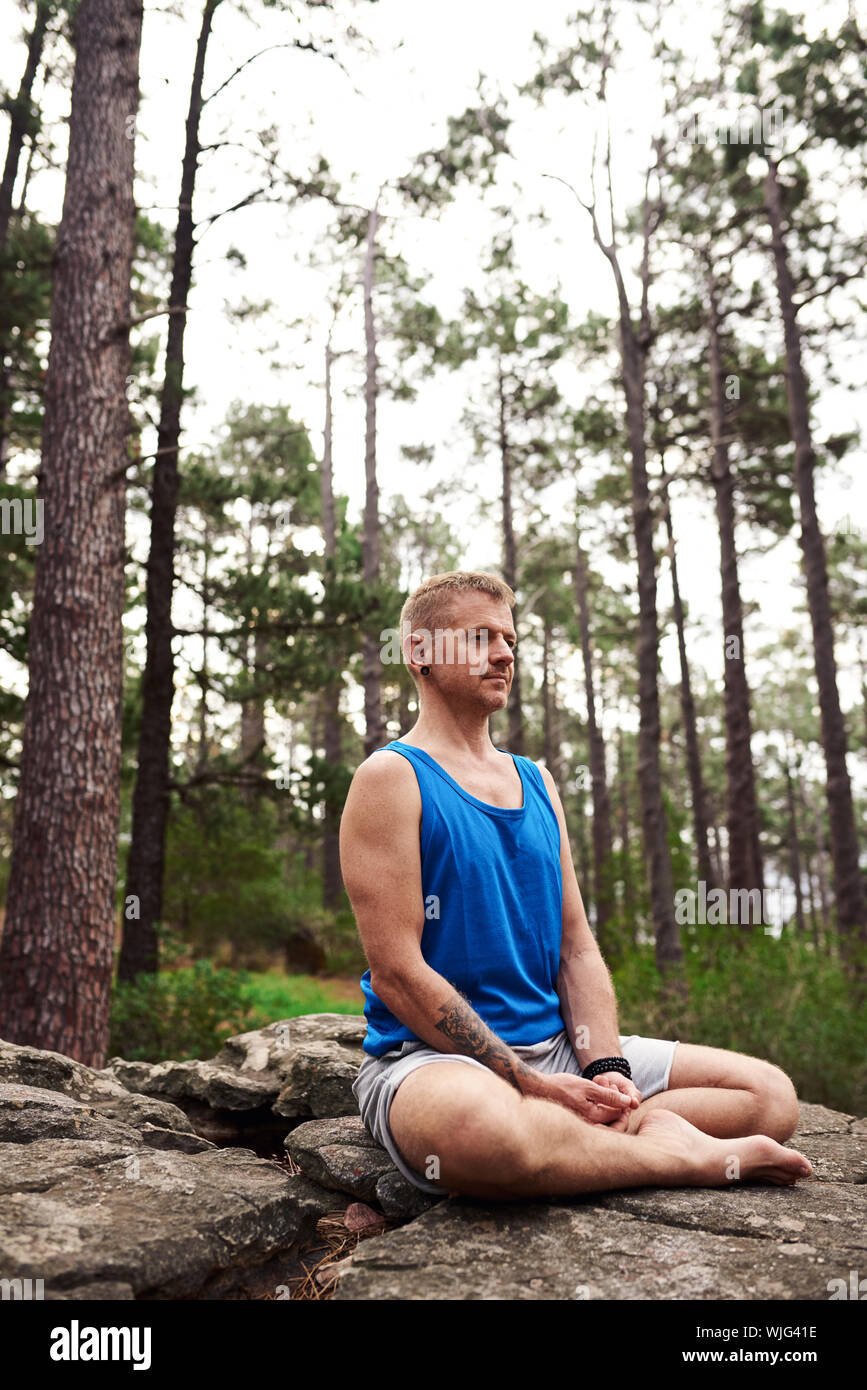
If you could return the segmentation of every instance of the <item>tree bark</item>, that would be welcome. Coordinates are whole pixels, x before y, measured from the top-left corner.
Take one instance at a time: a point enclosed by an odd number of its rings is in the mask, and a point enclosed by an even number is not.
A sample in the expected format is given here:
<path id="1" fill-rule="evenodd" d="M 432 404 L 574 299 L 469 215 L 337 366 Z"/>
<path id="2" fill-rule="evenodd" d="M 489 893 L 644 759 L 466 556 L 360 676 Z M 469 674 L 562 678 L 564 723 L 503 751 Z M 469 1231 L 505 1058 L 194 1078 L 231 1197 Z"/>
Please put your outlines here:
<path id="1" fill-rule="evenodd" d="M 690 785 L 693 826 L 699 880 L 706 882 L 708 892 L 717 886 L 709 850 L 708 831 L 708 820 L 694 697 L 692 691 L 685 636 L 685 618 L 678 577 L 675 539 L 671 514 L 668 482 L 663 459 L 660 454 L 663 506 L 668 542 L 669 561 L 673 595 L 673 608 L 679 649 L 681 707 L 684 723 L 687 768 Z"/>
<path id="2" fill-rule="evenodd" d="M 656 561 L 653 540 L 653 521 L 647 473 L 645 427 L 645 379 L 647 332 L 640 341 L 633 325 L 624 283 L 615 259 L 615 276 L 618 289 L 620 341 L 626 403 L 627 427 L 631 462 L 633 527 L 637 553 L 639 609 L 638 651 L 639 697 L 638 774 L 644 846 L 648 869 L 657 966 L 663 974 L 684 959 L 674 908 L 672 869 L 667 836 L 667 821 L 662 794 L 660 763 L 660 722 L 658 684 L 659 637 L 657 603 Z"/>
<path id="3" fill-rule="evenodd" d="M 96 1068 L 104 1065 L 108 1044 L 117 865 L 122 722 L 125 486 L 129 425 L 126 386 L 129 363 L 130 279 L 134 245 L 134 144 L 126 120 L 137 111 L 142 8 L 140 0 L 81 0 L 74 22 L 75 59 L 64 204 L 54 257 L 51 325 L 40 477 L 46 529 L 37 559 L 29 644 L 29 679 L 5 928 L 0 946 L 0 1036 L 11 1042 L 57 1051 Z"/>
<path id="4" fill-rule="evenodd" d="M 44 0 L 37 0 L 34 27 L 29 36 L 25 66 L 17 95 L 8 105 L 10 125 L 6 156 L 0 187 L 0 255 L 5 251 L 12 212 L 12 201 L 24 139 L 30 125 L 32 89 L 41 61 L 50 9 Z M 5 477 L 9 442 L 7 424 L 11 404 L 10 389 L 11 363 L 7 359 L 11 344 L 5 336 L 0 348 L 0 477 Z"/>
<path id="5" fill-rule="evenodd" d="M 805 930 L 805 923 L 802 880 L 802 872 L 797 817 L 792 778 L 788 753 L 784 760 L 784 769 L 789 823 L 788 832 L 790 855 L 790 870 L 794 885 L 796 926 L 799 933 L 803 934 Z"/>
<path id="6" fill-rule="evenodd" d="M 501 494 L 503 547 L 503 578 L 512 590 L 516 592 L 517 578 L 517 552 L 513 520 L 512 491 L 512 471 L 505 380 L 502 362 L 498 361 L 497 370 L 498 410 L 498 438 L 501 466 Z M 507 712 L 508 730 L 507 741 L 509 752 L 518 755 L 525 755 L 524 721 L 521 688 L 520 653 L 516 651 Z M 518 618 L 518 604 L 512 608 L 512 621 L 517 634 Z"/>
<path id="7" fill-rule="evenodd" d="M 194 247 L 192 207 L 200 147 L 199 134 L 205 61 L 214 13 L 221 0 L 206 0 L 197 46 L 187 119 L 172 275 L 168 323 L 164 382 L 161 396 L 157 454 L 154 465 L 151 506 L 151 540 L 146 583 L 146 627 L 147 647 L 136 781 L 133 801 L 132 834 L 127 866 L 127 894 L 138 898 L 140 919 L 125 922 L 118 971 L 120 980 L 131 980 L 140 972 L 155 973 L 158 967 L 157 925 L 162 913 L 166 830 L 170 796 L 171 713 L 174 691 L 174 659 L 172 649 L 172 598 L 174 579 L 174 533 L 179 481 L 178 464 L 184 369 L 184 342 Z"/>
<path id="8" fill-rule="evenodd" d="M 325 355 L 325 409 L 323 459 L 321 478 L 322 519 L 326 573 L 336 557 L 336 530 L 333 487 L 332 369 L 334 357 L 330 330 Z M 339 834 L 340 812 L 332 797 L 326 796 L 322 853 L 323 905 L 329 909 L 337 906 L 343 887 L 339 853 Z M 339 766 L 342 758 L 342 747 L 339 705 L 342 680 L 327 682 L 324 691 L 324 719 L 323 738 L 325 758 L 332 768 Z"/>
<path id="9" fill-rule="evenodd" d="M 800 331 L 797 323 L 793 281 L 785 239 L 782 197 L 776 161 L 768 157 L 768 171 L 763 185 L 784 335 L 787 366 L 786 381 L 790 426 L 795 452 L 795 483 L 799 499 L 801 528 L 800 537 L 813 639 L 821 718 L 822 739 L 827 773 L 827 799 L 837 912 L 837 929 L 843 940 L 867 940 L 867 917 L 850 780 L 846 760 L 848 742 L 839 697 L 832 620 L 824 544 L 817 517 L 814 487 L 815 456 L 810 427 L 808 389 L 802 358 Z"/>
<path id="10" fill-rule="evenodd" d="M 637 927 L 634 889 L 631 858 L 631 841 L 624 744 L 621 730 L 618 735 L 618 771 L 619 825 L 622 861 L 623 907 L 623 915 L 628 938 L 633 944 L 637 944 Z"/>
<path id="11" fill-rule="evenodd" d="M 375 205 L 369 214 L 363 285 L 366 361 L 365 394 L 366 429 L 365 444 L 365 500 L 362 545 L 364 583 L 373 589 L 378 585 L 380 576 L 379 492 L 376 471 L 376 411 L 378 391 L 377 371 L 376 330 L 373 306 L 378 211 Z M 362 662 L 365 721 L 364 751 L 366 757 L 388 741 L 382 707 L 382 672 L 381 649 L 378 633 L 366 630 L 362 638 Z"/>
<path id="12" fill-rule="evenodd" d="M 585 697 L 587 707 L 590 768 L 593 803 L 593 824 L 592 828 L 594 875 L 593 883 L 596 914 L 596 936 L 603 954 L 610 944 L 606 936 L 614 909 L 612 874 L 612 843 L 611 809 L 607 778 L 605 742 L 597 719 L 588 594 L 588 578 L 586 557 L 581 543 L 580 532 L 576 525 L 575 565 L 573 573 L 584 673 Z"/>
<path id="13" fill-rule="evenodd" d="M 30 106 L 34 80 L 39 69 L 51 8 L 44 0 L 37 0 L 34 26 L 29 37 L 25 67 L 17 95 L 7 108 L 10 119 L 10 125 L 5 162 L 0 187 L 0 252 L 5 248 L 12 209 L 13 194 L 24 140 L 30 124 L 31 110 Z"/>
<path id="14" fill-rule="evenodd" d="M 760 821 L 751 744 L 751 701 L 745 666 L 742 603 L 739 584 L 734 499 L 734 477 L 731 469 L 725 427 L 724 373 L 720 336 L 721 323 L 713 269 L 708 256 L 706 263 L 708 318 L 711 454 L 711 478 L 715 492 L 717 521 L 720 538 L 720 561 L 724 654 L 724 715 L 726 742 L 727 827 L 728 845 L 728 887 L 763 890 L 763 867 L 759 831 Z"/>

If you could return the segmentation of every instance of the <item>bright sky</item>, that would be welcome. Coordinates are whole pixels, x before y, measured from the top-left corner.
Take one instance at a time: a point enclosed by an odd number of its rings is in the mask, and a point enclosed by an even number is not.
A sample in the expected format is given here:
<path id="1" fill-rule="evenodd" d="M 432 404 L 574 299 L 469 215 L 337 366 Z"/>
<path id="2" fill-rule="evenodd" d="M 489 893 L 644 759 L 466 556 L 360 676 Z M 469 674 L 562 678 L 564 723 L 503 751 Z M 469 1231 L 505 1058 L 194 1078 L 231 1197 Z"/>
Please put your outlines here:
<path id="1" fill-rule="evenodd" d="M 539 29 L 556 43 L 575 7 L 571 0 L 436 0 L 383 0 L 338 7 L 369 40 L 370 54 L 343 50 L 350 77 L 323 56 L 281 47 L 255 60 L 208 108 L 201 136 L 206 144 L 224 139 L 250 146 L 251 131 L 274 126 L 284 167 L 303 176 L 320 152 L 327 158 L 347 200 L 369 205 L 381 184 L 405 172 L 417 151 L 443 143 L 446 118 L 477 102 L 478 72 L 509 93 L 533 71 L 532 33 Z M 188 384 L 198 387 L 198 398 L 184 417 L 184 445 L 192 448 L 212 444 L 230 401 L 288 404 L 320 448 L 323 411 L 322 372 L 329 286 L 333 281 L 324 208 L 250 207 L 214 223 L 199 246 L 187 334 Z M 520 214 L 519 255 L 530 287 L 544 292 L 558 281 L 577 321 L 591 308 L 611 316 L 616 308 L 611 273 L 591 239 L 588 219 L 569 191 L 542 175 L 553 173 L 586 191 L 593 130 L 577 105 L 554 101 L 544 113 L 523 105 L 512 137 L 517 158 L 503 164 L 499 186 L 491 195 L 466 187 L 439 221 L 402 216 L 393 234 L 415 272 L 432 276 L 427 292 L 445 313 L 457 311 L 464 286 L 480 283 L 479 262 L 492 226 L 490 208 L 506 200 Z M 495 460 L 468 468 L 469 444 L 459 419 L 472 387 L 470 376 L 445 375 L 426 381 L 415 404 L 379 400 L 378 471 L 384 507 L 390 494 L 403 493 L 414 508 L 432 486 L 466 472 L 481 492 L 496 497 L 499 479 Z M 165 8 L 146 10 L 141 65 L 137 200 L 174 227 L 185 114 L 201 8 L 184 0 L 182 19 Z M 694 622 L 689 655 L 721 687 L 718 544 L 711 496 L 672 493 L 682 585 Z M 618 201 L 620 208 L 639 197 L 649 132 L 658 120 L 659 94 L 640 47 L 630 39 L 613 93 Z M 254 25 L 225 0 L 216 13 L 204 88 L 211 93 L 247 56 L 306 34 L 306 22 L 251 2 Z M 792 622 L 799 549 L 794 536 L 765 556 L 753 550 L 742 562 L 744 597 L 760 606 L 747 631 L 748 648 L 761 646 Z M 364 484 L 364 432 L 359 370 L 344 361 L 335 370 L 335 486 L 350 496 L 354 516 L 360 515 Z M 199 222 L 255 188 L 255 160 L 234 144 L 203 159 L 194 209 Z M 866 514 L 863 448 L 818 482 L 822 526 L 829 532 L 849 515 L 854 526 Z M 464 568 L 499 568 L 497 527 L 480 520 L 466 499 L 445 500 L 443 510 L 465 543 Z M 712 61 L 713 3 L 697 0 L 681 7 L 676 37 L 699 64 Z M 856 395 L 827 387 L 816 405 L 817 436 L 845 429 L 858 418 Z M 19 16 L 8 6 L 0 20 L 0 80 L 16 88 L 23 64 Z M 62 197 L 62 174 L 46 170 L 31 184 L 30 203 L 56 219 Z M 237 325 L 226 317 L 227 306 L 273 298 L 276 311 L 258 324 Z M 342 319 L 338 347 L 364 351 L 360 303 Z M 862 386 L 861 345 L 839 346 L 839 369 L 844 379 Z M 562 666 L 562 699 L 583 709 L 577 655 Z M 401 444 L 434 444 L 434 463 L 419 469 L 401 458 Z M 845 0 L 810 4 L 811 24 L 841 21 Z M 663 667 L 670 680 L 679 677 L 673 629 L 663 640 Z M 586 396 L 589 383 L 568 367 L 563 380 L 577 404 Z M 840 678 L 846 704 L 857 701 L 857 677 L 853 665 Z M 45 104 L 51 117 L 63 116 L 68 98 L 53 87 Z M 130 536 L 142 560 L 146 553 L 146 530 L 131 520 Z M 247 268 L 234 268 L 224 257 L 231 246 L 242 249 Z M 314 13 L 312 22 L 323 33 L 332 32 L 333 15 Z M 661 566 L 660 609 L 671 601 L 666 568 Z M 590 560 L 605 575 L 610 562 L 597 548 Z M 553 221 L 546 230 L 529 220 L 541 208 Z M 180 594 L 178 620 L 198 616 Z M 751 680 L 771 675 L 752 666 Z M 385 210 L 399 210 L 386 194 Z"/>

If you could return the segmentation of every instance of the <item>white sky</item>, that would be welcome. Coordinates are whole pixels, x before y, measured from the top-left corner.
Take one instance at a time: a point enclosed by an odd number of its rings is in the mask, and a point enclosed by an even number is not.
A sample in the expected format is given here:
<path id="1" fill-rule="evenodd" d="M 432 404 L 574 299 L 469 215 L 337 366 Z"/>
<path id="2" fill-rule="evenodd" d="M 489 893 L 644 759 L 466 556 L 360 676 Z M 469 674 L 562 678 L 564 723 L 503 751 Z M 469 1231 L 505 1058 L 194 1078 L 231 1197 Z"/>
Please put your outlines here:
<path id="1" fill-rule="evenodd" d="M 575 6 L 570 0 L 539 0 L 531 6 L 511 0 L 383 0 L 340 9 L 371 41 L 371 54 L 344 52 L 350 78 L 320 55 L 281 48 L 254 61 L 207 109 L 201 140 L 249 141 L 249 131 L 276 126 L 284 166 L 302 175 L 320 152 L 327 157 L 347 199 L 368 206 L 380 184 L 405 172 L 417 151 L 442 143 L 446 118 L 476 103 L 479 70 L 508 92 L 533 72 L 532 33 L 539 29 L 556 42 Z M 198 402 L 184 414 L 184 446 L 213 443 L 230 401 L 287 405 L 308 426 L 316 450 L 321 446 L 322 375 L 330 271 L 310 269 L 310 259 L 329 265 L 324 208 L 251 207 L 215 223 L 198 250 L 186 342 L 187 384 L 198 387 Z M 414 271 L 432 275 L 427 292 L 445 313 L 457 311 L 464 286 L 480 283 L 479 261 L 492 225 L 490 208 L 507 199 L 522 216 L 519 243 L 523 274 L 533 290 L 545 291 L 558 281 L 577 321 L 590 309 L 615 314 L 612 276 L 590 237 L 589 221 L 567 190 L 542 175 L 554 173 L 586 191 L 592 130 L 577 105 L 554 101 L 546 112 L 524 114 L 512 137 L 517 159 L 503 163 L 501 183 L 492 195 L 466 187 L 439 221 L 403 216 L 394 235 Z M 137 161 L 139 206 L 160 209 L 166 226 L 173 230 L 187 100 L 201 7 L 183 1 L 183 18 L 149 7 L 145 16 Z M 499 481 L 496 466 L 467 468 L 469 443 L 459 424 L 471 379 L 444 373 L 426 382 L 415 404 L 379 400 L 378 472 L 382 496 L 402 492 L 414 507 L 435 483 L 466 471 L 480 489 L 495 497 Z M 690 658 L 722 687 L 718 549 L 712 496 L 672 491 L 681 583 L 691 610 Z M 627 48 L 614 93 L 618 201 L 621 207 L 639 197 L 649 130 L 658 114 L 659 93 L 637 45 Z M 748 654 L 792 623 L 799 552 L 795 535 L 766 555 L 747 554 L 740 569 L 745 600 L 760 604 L 747 629 Z M 254 4 L 255 26 L 225 0 L 216 14 L 206 73 L 205 92 L 213 91 L 245 57 L 306 31 L 289 17 Z M 335 373 L 335 487 L 350 496 L 353 515 L 360 516 L 364 485 L 364 432 L 358 368 L 338 363 Z M 203 159 L 195 204 L 197 221 L 229 205 L 255 186 L 254 164 L 242 150 L 229 148 Z M 848 515 L 859 526 L 866 514 L 863 447 L 817 482 L 821 523 L 828 532 Z M 465 543 L 463 567 L 499 567 L 498 529 L 470 514 L 465 498 L 443 506 Z M 697 61 L 711 61 L 712 3 L 683 3 L 677 37 Z M 858 420 L 857 395 L 827 387 L 815 407 L 818 439 Z M 9 4 L 0 17 L 0 80 L 16 89 L 23 62 L 19 16 Z M 33 181 L 29 200 L 47 216 L 59 217 L 63 174 L 47 170 Z M 241 326 L 227 320 L 225 307 L 271 297 L 277 308 L 264 324 Z M 839 371 L 863 390 L 861 343 L 839 348 Z M 341 323 L 339 347 L 364 350 L 359 305 Z M 844 704 L 858 699 L 852 651 L 838 651 Z M 563 697 L 583 709 L 577 656 L 563 666 Z M 435 444 L 434 463 L 418 469 L 401 458 L 401 444 Z M 845 0 L 809 6 L 814 27 L 825 14 L 836 24 L 846 12 Z M 673 628 L 663 641 L 663 667 L 670 680 L 679 678 Z M 130 520 L 130 536 L 142 561 L 146 553 L 146 530 Z M 46 105 L 52 117 L 63 115 L 68 97 L 54 88 Z M 543 208 L 554 221 L 548 230 L 537 229 L 525 215 Z M 248 266 L 238 271 L 224 259 L 230 246 L 241 248 Z M 577 404 L 588 389 L 579 373 L 566 371 Z M 668 576 L 661 565 L 660 610 L 669 604 Z M 605 575 L 610 569 L 606 555 L 591 549 L 591 562 Z M 176 621 L 198 616 L 180 594 Z M 330 33 L 332 15 L 314 16 L 313 24 Z M 752 663 L 750 681 L 773 677 Z M 187 647 L 190 660 L 199 661 L 199 643 Z"/>

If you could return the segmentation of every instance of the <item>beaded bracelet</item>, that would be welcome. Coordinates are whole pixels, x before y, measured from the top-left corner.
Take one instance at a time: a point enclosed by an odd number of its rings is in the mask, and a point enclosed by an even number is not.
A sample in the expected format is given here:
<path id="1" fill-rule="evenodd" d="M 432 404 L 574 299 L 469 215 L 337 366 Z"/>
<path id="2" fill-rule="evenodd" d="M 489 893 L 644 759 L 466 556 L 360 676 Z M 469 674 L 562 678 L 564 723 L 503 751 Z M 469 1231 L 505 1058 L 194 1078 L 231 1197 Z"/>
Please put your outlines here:
<path id="1" fill-rule="evenodd" d="M 598 1059 L 590 1063 L 587 1067 L 582 1070 L 582 1079 L 591 1080 L 597 1075 L 611 1071 L 619 1072 L 630 1080 L 632 1079 L 631 1067 L 627 1059 L 621 1056 Z"/>

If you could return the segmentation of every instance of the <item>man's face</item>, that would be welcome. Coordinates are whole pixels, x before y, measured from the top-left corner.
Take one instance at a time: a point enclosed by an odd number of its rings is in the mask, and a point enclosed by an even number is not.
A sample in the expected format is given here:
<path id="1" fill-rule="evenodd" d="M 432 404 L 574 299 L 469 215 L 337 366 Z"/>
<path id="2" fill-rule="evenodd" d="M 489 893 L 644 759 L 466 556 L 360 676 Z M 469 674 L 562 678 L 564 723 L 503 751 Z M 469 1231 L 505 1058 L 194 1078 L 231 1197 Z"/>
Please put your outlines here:
<path id="1" fill-rule="evenodd" d="M 430 677 L 421 677 L 422 689 L 430 682 L 450 701 L 479 705 L 490 713 L 506 706 L 514 672 L 516 635 L 509 605 L 482 593 L 464 593 L 452 596 L 448 627 L 436 629 L 426 637 L 424 647 L 415 648 L 431 669 Z"/>

